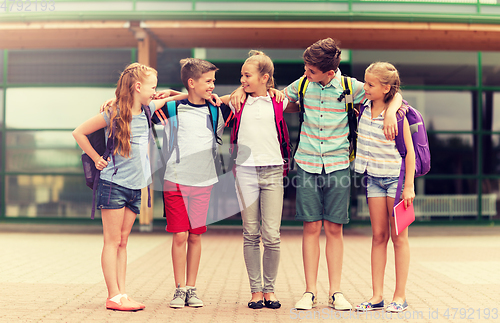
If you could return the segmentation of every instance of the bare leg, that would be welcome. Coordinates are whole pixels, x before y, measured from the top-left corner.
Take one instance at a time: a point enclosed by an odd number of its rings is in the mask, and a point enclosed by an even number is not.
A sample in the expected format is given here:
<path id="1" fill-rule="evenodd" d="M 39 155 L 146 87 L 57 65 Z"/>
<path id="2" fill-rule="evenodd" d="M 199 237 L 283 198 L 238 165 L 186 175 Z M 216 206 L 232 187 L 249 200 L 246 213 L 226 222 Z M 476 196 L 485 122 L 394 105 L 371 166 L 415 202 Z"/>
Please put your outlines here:
<path id="1" fill-rule="evenodd" d="M 174 274 L 175 284 L 176 288 L 180 283 L 180 287 L 186 287 L 186 247 L 188 235 L 188 231 L 185 232 L 179 232 L 173 234 L 172 247 L 172 259 Z"/>
<path id="2" fill-rule="evenodd" d="M 187 275 L 186 286 L 195 286 L 201 257 L 201 234 L 195 234 L 189 233 L 187 247 Z"/>
<path id="3" fill-rule="evenodd" d="M 408 275 L 409 271 L 410 257 L 410 250 L 408 238 L 408 227 L 404 230 L 398 235 L 396 235 L 395 228 L 394 217 L 390 216 L 391 230 L 391 238 L 393 242 L 395 255 L 396 283 L 395 292 L 393 298 L 393 302 L 402 303 L 405 301 L 406 297 L 405 292 Z M 388 198 L 387 203 L 388 203 L 387 207 L 392 209 L 394 201 L 393 198 L 391 203 Z"/>
<path id="4" fill-rule="evenodd" d="M 308 222 L 303 222 L 303 239 L 302 244 L 303 256 L 303 260 L 306 284 L 306 292 L 311 292 L 315 295 L 317 295 L 317 279 L 319 263 L 320 251 L 319 238 L 321 231 L 322 225 L 322 221 Z"/>
<path id="5" fill-rule="evenodd" d="M 342 233 L 343 225 L 341 224 L 334 223 L 325 220 L 324 222 L 326 238 L 326 255 L 330 287 L 329 288 L 329 293 L 330 297 L 334 293 L 340 291 L 340 286 L 342 270 L 343 260 L 343 231 Z"/>
<path id="6" fill-rule="evenodd" d="M 371 267 L 373 295 L 369 302 L 374 303 L 378 303 L 382 301 L 383 297 L 383 289 L 385 269 L 387 260 L 387 245 L 389 237 L 389 216 L 387 206 L 388 202 L 386 197 L 370 197 L 368 201 L 372 231 Z"/>

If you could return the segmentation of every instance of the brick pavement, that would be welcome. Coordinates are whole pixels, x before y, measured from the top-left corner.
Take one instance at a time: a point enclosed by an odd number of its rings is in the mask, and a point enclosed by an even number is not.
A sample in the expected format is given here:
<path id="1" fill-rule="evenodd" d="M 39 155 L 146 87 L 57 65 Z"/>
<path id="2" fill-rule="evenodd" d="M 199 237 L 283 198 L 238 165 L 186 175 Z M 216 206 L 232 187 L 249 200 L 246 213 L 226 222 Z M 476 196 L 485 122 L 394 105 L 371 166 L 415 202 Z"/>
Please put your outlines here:
<path id="1" fill-rule="evenodd" d="M 406 296 L 411 308 L 401 316 L 386 317 L 382 311 L 367 315 L 332 311 L 327 304 L 328 283 L 324 253 L 321 257 L 318 287 L 319 306 L 313 311 L 297 311 L 292 308 L 305 289 L 301 253 L 301 229 L 283 229 L 281 261 L 276 288 L 282 307 L 278 310 L 252 310 L 245 306 L 251 296 L 243 258 L 241 228 L 211 228 L 203 237 L 203 249 L 197 286 L 199 295 L 206 305 L 202 308 L 172 309 L 168 307 L 174 288 L 170 251 L 171 235 L 162 232 L 146 233 L 132 232 L 129 243 L 128 294 L 147 305 L 144 311 L 133 313 L 112 312 L 105 309 L 106 290 L 100 267 L 102 240 L 99 227 L 68 227 L 57 230 L 33 229 L 23 232 L 27 225 L 0 225 L 0 322 L 235 322 L 354 321 L 449 322 L 500 322 L 500 227 L 410 227 L 410 241 L 412 256 Z M 345 251 L 342 286 L 347 299 L 356 304 L 371 297 L 370 258 L 370 227 L 352 227 L 345 230 Z M 395 283 L 393 251 L 390 242 L 384 293 L 386 301 L 390 301 Z M 321 235 L 322 254 L 325 237 Z M 490 319 L 486 319 L 488 309 Z"/>

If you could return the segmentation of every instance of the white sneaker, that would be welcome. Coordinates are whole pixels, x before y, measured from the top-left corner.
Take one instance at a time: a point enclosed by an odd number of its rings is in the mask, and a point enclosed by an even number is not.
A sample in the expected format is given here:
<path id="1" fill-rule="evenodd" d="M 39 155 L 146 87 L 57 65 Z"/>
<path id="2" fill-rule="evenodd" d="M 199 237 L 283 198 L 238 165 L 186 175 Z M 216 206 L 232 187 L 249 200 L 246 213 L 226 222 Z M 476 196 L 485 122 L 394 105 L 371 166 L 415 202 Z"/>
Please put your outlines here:
<path id="1" fill-rule="evenodd" d="M 187 306 L 196 307 L 202 307 L 203 305 L 203 303 L 201 299 L 197 296 L 196 292 L 196 288 L 188 288 L 187 291 L 186 295 L 186 299 L 185 303 Z"/>
<path id="2" fill-rule="evenodd" d="M 329 299 L 329 306 L 332 307 L 337 310 L 350 310 L 352 309 L 352 305 L 346 300 L 342 292 L 335 292 Z"/>
<path id="3" fill-rule="evenodd" d="M 295 304 L 295 308 L 299 310 L 307 310 L 311 309 L 317 305 L 317 301 L 316 298 L 312 292 L 305 292 L 300 300 Z"/>
<path id="4" fill-rule="evenodd" d="M 185 306 L 186 298 L 186 289 L 184 288 L 180 288 L 180 283 L 175 291 L 173 298 L 170 303 L 170 307 L 175 308 L 182 308 Z"/>

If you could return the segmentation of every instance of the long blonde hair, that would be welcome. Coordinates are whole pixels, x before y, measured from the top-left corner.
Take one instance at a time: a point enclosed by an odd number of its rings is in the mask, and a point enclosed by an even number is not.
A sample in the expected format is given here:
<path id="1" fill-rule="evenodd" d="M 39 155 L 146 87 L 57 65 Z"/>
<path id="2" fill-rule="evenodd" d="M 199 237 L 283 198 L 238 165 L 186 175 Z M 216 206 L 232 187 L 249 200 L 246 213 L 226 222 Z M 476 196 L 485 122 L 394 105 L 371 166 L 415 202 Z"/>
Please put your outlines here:
<path id="1" fill-rule="evenodd" d="M 246 59 L 245 64 L 250 63 L 255 64 L 259 73 L 261 77 L 268 73 L 269 77 L 266 85 L 266 89 L 268 90 L 275 87 L 274 74 L 274 65 L 270 57 L 265 54 L 264 52 L 256 50 L 251 50 L 249 53 L 249 57 Z"/>
<path id="2" fill-rule="evenodd" d="M 134 101 L 135 82 L 143 82 L 146 78 L 152 74 L 157 75 L 157 71 L 154 69 L 145 65 L 137 63 L 132 63 L 126 67 L 119 78 L 115 92 L 116 100 L 115 105 L 107 108 L 106 112 L 110 118 L 110 126 L 116 121 L 115 146 L 113 154 L 119 153 L 122 157 L 129 157 L 131 149 L 130 139 L 131 133 L 132 109 Z M 109 137 L 112 135 L 110 130 Z"/>

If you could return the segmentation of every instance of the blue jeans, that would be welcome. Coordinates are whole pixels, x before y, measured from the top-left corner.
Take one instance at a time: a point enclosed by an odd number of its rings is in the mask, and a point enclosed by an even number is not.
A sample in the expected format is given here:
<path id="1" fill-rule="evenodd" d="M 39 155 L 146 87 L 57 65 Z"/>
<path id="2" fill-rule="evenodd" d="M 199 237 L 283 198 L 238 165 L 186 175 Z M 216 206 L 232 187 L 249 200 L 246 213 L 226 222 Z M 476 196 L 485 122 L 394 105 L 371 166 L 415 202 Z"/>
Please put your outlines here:
<path id="1" fill-rule="evenodd" d="M 374 177 L 367 174 L 367 198 L 376 197 L 388 197 L 395 198 L 399 177 Z"/>
<path id="2" fill-rule="evenodd" d="M 97 193 L 97 199 L 96 203 L 98 209 L 120 209 L 127 206 L 130 210 L 136 214 L 140 214 L 141 200 L 141 189 L 133 190 L 135 189 L 129 189 L 102 179 L 100 179 L 98 184 Z"/>

